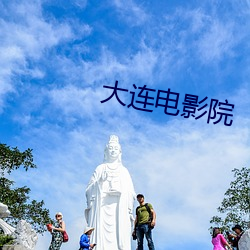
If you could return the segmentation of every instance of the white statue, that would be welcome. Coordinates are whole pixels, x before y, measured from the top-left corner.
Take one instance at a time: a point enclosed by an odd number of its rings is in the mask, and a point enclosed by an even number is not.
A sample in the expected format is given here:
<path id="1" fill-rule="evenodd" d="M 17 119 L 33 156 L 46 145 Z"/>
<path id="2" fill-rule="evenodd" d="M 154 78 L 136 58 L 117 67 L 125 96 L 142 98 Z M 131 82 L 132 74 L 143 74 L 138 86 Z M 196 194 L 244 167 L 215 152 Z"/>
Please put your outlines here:
<path id="1" fill-rule="evenodd" d="M 112 134 L 108 143 L 106 146 L 104 153 L 104 163 L 98 166 L 92 176 L 86 190 L 87 208 L 85 211 L 85 215 L 88 226 L 95 228 L 91 236 L 91 242 L 96 243 L 95 250 L 102 250 L 106 249 L 115 250 L 131 250 L 131 230 L 133 223 L 133 206 L 135 198 L 135 193 L 131 177 L 127 169 L 122 165 L 121 156 L 121 148 L 118 137 Z"/>
<path id="2" fill-rule="evenodd" d="M 13 236 L 15 243 L 15 245 L 18 245 L 20 249 L 30 250 L 34 250 L 38 237 L 34 229 L 32 229 L 31 225 L 25 221 L 23 220 L 19 221 L 16 228 L 15 228 L 11 226 L 1 219 L 2 218 L 8 217 L 10 215 L 10 211 L 8 210 L 8 206 L 2 203 L 0 203 L 0 228 L 2 228 L 4 232 L 4 234 Z"/>
<path id="3" fill-rule="evenodd" d="M 249 229 L 245 231 L 241 237 L 238 243 L 239 249 L 240 250 L 250 250 L 250 229 Z"/>
<path id="4" fill-rule="evenodd" d="M 34 229 L 32 229 L 31 225 L 24 220 L 20 220 L 17 225 L 15 234 L 14 235 L 16 244 L 23 246 L 26 250 L 34 250 L 38 239 L 38 237 Z"/>
<path id="5" fill-rule="evenodd" d="M 4 218 L 9 216 L 10 215 L 10 211 L 8 210 L 8 206 L 0 202 L 0 218 Z"/>
<path id="6" fill-rule="evenodd" d="M 8 206 L 0 202 L 0 228 L 2 228 L 4 232 L 4 234 L 9 235 L 11 235 L 15 230 L 15 228 L 6 223 L 2 218 L 8 217 L 10 215 L 10 211 L 8 210 Z"/>

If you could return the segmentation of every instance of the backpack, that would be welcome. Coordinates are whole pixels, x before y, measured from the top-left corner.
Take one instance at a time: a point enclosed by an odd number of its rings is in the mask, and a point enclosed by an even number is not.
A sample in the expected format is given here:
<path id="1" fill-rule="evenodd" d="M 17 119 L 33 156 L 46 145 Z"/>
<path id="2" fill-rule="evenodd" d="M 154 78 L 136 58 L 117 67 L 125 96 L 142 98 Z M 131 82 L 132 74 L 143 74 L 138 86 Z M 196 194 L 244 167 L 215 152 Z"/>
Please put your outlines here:
<path id="1" fill-rule="evenodd" d="M 148 203 L 146 203 L 142 206 L 145 206 L 147 210 L 148 214 L 149 212 L 149 217 L 148 224 L 151 229 L 155 228 L 153 227 L 155 226 L 151 226 L 151 223 L 153 219 L 153 215 L 149 206 L 148 207 Z M 138 210 L 140 207 L 139 205 L 136 209 L 136 214 L 138 217 Z"/>

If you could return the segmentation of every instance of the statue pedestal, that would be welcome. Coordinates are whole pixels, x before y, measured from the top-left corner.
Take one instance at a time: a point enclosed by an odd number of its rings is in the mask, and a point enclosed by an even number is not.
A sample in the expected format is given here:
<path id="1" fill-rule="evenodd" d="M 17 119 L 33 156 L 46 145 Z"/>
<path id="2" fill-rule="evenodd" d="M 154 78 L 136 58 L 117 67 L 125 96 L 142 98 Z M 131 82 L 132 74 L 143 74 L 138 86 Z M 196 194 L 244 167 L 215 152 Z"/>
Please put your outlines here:
<path id="1" fill-rule="evenodd" d="M 6 245 L 1 248 L 3 250 L 26 250 L 24 246 L 18 245 Z"/>

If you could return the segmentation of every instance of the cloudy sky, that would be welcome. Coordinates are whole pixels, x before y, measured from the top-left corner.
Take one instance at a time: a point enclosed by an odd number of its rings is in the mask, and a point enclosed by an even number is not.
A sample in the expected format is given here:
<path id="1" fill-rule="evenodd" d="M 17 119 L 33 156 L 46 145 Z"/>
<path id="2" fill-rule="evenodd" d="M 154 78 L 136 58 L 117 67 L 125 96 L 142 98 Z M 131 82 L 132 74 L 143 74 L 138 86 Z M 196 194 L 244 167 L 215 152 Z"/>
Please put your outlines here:
<path id="1" fill-rule="evenodd" d="M 0 142 L 23 150 L 32 148 L 37 169 L 26 172 L 19 170 L 9 178 L 16 180 L 16 186 L 28 185 L 31 189 L 31 199 L 44 200 L 52 216 L 58 211 L 63 212 L 70 240 L 61 249 L 78 249 L 79 238 L 85 226 L 84 211 L 86 205 L 85 192 L 86 186 L 96 166 L 103 161 L 104 147 L 110 135 L 115 134 L 119 136 L 123 152 L 123 162 L 131 174 L 136 193 L 144 193 L 146 201 L 152 203 L 157 214 L 157 225 L 153 232 L 156 250 L 175 250 L 212 249 L 211 238 L 208 230 L 210 217 L 217 214 L 216 209 L 222 200 L 224 193 L 233 179 L 232 169 L 249 166 L 250 156 L 250 43 L 250 0 L 203 0 L 167 0 L 163 1 L 115 0 L 74 0 L 70 1 L 58 0 L 10 1 L 0 0 Z M 47 232 L 39 238 L 36 250 L 48 249 L 51 236 Z M 116 80 L 118 90 L 113 94 Z"/>

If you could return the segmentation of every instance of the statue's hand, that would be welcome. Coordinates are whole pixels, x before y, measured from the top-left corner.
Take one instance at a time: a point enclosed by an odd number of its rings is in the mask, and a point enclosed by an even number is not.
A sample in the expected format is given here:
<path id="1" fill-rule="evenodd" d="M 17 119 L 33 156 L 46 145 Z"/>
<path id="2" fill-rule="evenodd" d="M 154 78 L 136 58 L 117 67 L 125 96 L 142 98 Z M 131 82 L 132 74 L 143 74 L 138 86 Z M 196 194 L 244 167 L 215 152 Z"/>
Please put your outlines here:
<path id="1" fill-rule="evenodd" d="M 105 181 L 107 179 L 108 175 L 106 171 L 103 171 L 101 178 L 102 181 Z"/>
<path id="2" fill-rule="evenodd" d="M 87 205 L 87 208 L 90 209 L 91 208 L 93 204 L 92 200 L 91 199 Z"/>
<path id="3" fill-rule="evenodd" d="M 134 216 L 133 218 L 133 214 L 130 213 L 130 221 L 133 221 L 131 222 L 135 221 Z"/>
<path id="4" fill-rule="evenodd" d="M 88 200 L 87 201 L 87 209 L 90 209 L 92 206 L 95 199 L 95 195 L 92 195 L 90 199 Z"/>

